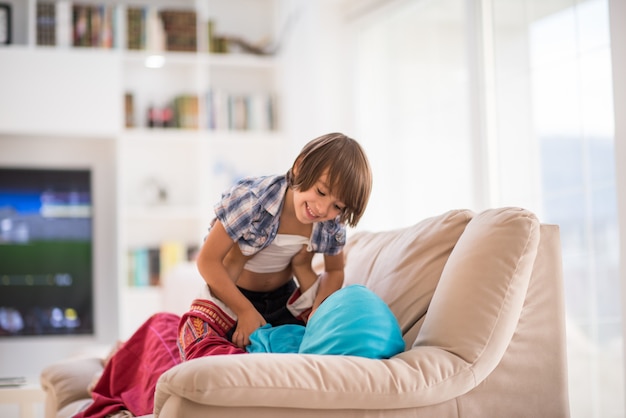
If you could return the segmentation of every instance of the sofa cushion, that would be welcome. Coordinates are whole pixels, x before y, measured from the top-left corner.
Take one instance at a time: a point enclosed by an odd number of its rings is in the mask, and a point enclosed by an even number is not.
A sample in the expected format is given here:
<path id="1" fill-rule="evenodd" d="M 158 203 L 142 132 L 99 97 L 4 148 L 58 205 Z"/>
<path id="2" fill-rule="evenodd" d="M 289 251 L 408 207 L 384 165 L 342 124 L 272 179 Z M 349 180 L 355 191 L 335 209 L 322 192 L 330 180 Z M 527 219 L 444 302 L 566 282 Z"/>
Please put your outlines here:
<path id="1" fill-rule="evenodd" d="M 467 210 L 453 210 L 440 215 L 426 219 L 412 226 L 390 231 L 374 232 L 360 231 L 349 237 L 345 250 L 346 261 L 344 286 L 355 284 L 363 284 L 381 297 L 389 306 L 395 315 L 404 334 L 425 314 L 448 257 L 474 212 Z"/>
<path id="2" fill-rule="evenodd" d="M 472 370 L 478 383 L 497 366 L 510 342 L 518 322 L 537 253 L 540 235 L 540 224 L 535 215 L 526 210 L 518 208 L 499 208 L 485 211 L 477 215 L 470 221 L 446 263 L 421 330 L 415 342 L 415 346 L 437 347 L 457 356 L 466 362 Z"/>

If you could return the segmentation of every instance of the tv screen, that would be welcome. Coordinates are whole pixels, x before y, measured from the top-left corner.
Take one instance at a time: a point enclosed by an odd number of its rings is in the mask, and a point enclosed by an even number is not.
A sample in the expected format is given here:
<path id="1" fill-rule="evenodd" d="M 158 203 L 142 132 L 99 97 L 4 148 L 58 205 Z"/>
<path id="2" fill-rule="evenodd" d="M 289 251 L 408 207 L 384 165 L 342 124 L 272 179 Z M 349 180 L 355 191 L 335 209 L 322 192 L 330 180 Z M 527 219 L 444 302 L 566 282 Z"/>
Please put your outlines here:
<path id="1" fill-rule="evenodd" d="M 0 337 L 94 334 L 92 285 L 93 273 L 92 232 L 92 195 L 90 170 L 69 169 L 9 168 L 0 168 Z"/>

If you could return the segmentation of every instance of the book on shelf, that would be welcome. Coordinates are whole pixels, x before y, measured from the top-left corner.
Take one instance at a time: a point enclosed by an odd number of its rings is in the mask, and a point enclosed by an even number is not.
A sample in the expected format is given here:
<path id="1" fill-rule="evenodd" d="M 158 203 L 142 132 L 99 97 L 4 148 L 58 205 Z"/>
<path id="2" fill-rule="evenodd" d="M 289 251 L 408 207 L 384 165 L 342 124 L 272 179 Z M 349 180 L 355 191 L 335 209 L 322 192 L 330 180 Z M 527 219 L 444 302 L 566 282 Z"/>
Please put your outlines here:
<path id="1" fill-rule="evenodd" d="M 249 109 L 246 95 L 233 94 L 229 96 L 228 106 L 229 122 L 229 128 L 232 130 L 248 130 L 248 111 Z"/>
<path id="2" fill-rule="evenodd" d="M 174 121 L 173 127 L 185 129 L 198 129 L 199 104 L 197 95 L 180 95 L 175 98 L 172 105 Z"/>
<path id="3" fill-rule="evenodd" d="M 76 4 L 72 4 L 72 11 L 73 46 L 90 46 L 91 42 L 90 23 L 90 10 L 91 6 Z"/>
<path id="4" fill-rule="evenodd" d="M 112 48 L 114 44 L 114 8 L 118 6 L 72 3 L 72 39 L 74 47 L 89 47 Z"/>
<path id="5" fill-rule="evenodd" d="M 112 48 L 116 46 L 115 34 L 116 28 L 117 12 L 116 14 L 117 7 L 111 6 L 99 6 L 103 17 L 102 24 L 100 39 L 100 46 L 104 48 Z"/>
<path id="6" fill-rule="evenodd" d="M 161 270 L 161 264 L 160 248 L 147 248 L 148 258 L 148 285 L 155 286 L 160 284 Z"/>
<path id="7" fill-rule="evenodd" d="M 222 90 L 218 89 L 210 89 L 206 95 L 207 128 L 211 130 L 224 130 L 228 129 L 229 123 L 229 116 L 227 107 L 228 99 L 228 94 Z"/>
<path id="8" fill-rule="evenodd" d="M 148 248 L 137 248 L 132 251 L 132 264 L 128 264 L 130 268 L 129 273 L 129 282 L 134 286 L 147 286 L 149 283 L 149 261 Z"/>
<path id="9" fill-rule="evenodd" d="M 36 6 L 36 33 L 37 45 L 44 46 L 52 46 L 56 45 L 56 5 L 52 2 L 38 2 Z"/>
<path id="10" fill-rule="evenodd" d="M 140 50 L 145 49 L 146 43 L 146 30 L 147 8 L 135 6 L 132 6 L 127 8 L 126 18 L 127 28 L 126 34 L 127 42 L 126 46 L 128 50 Z"/>
<path id="11" fill-rule="evenodd" d="M 197 49 L 197 36 L 196 23 L 197 21 L 196 12 L 192 10 L 172 9 L 164 9 L 159 12 L 165 33 L 165 50 L 172 51 L 195 52 Z"/>
<path id="12" fill-rule="evenodd" d="M 131 128 L 135 126 L 135 113 L 134 100 L 134 96 L 131 92 L 126 92 L 124 98 L 125 123 L 125 128 Z"/>
<path id="13" fill-rule="evenodd" d="M 167 275 L 171 269 L 182 262 L 187 261 L 187 247 L 183 243 L 176 241 L 167 241 L 162 243 L 161 244 L 159 249 L 160 263 L 160 275 Z"/>
<path id="14" fill-rule="evenodd" d="M 152 246 L 134 248 L 128 251 L 127 259 L 128 273 L 128 286 L 133 287 L 156 286 L 160 285 L 162 277 L 170 272 L 174 267 L 183 262 L 193 260 L 197 246 L 186 245 L 178 241 L 165 241 L 158 245 Z"/>
<path id="15" fill-rule="evenodd" d="M 248 117 L 248 125 L 250 130 L 263 131 L 277 130 L 276 112 L 275 114 L 276 98 L 274 94 L 252 94 L 248 96 L 248 104 L 249 108 Z"/>

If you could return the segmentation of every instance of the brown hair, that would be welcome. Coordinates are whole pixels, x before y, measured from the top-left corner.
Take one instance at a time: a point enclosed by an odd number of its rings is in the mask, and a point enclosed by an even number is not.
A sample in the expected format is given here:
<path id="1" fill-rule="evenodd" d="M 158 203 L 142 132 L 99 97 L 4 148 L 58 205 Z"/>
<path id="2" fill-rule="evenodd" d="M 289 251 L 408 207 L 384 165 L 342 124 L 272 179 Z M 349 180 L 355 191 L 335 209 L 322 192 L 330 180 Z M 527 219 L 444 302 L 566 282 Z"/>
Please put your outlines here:
<path id="1" fill-rule="evenodd" d="M 287 174 L 290 186 L 296 189 L 305 191 L 313 187 L 327 169 L 329 192 L 343 202 L 346 206 L 340 216 L 340 221 L 352 227 L 356 226 L 364 212 L 368 202 L 372 185 L 372 174 L 367 156 L 357 141 L 341 133 L 330 133 L 314 139 L 305 145 Z M 297 169 L 294 175 L 294 168 L 297 164 Z"/>

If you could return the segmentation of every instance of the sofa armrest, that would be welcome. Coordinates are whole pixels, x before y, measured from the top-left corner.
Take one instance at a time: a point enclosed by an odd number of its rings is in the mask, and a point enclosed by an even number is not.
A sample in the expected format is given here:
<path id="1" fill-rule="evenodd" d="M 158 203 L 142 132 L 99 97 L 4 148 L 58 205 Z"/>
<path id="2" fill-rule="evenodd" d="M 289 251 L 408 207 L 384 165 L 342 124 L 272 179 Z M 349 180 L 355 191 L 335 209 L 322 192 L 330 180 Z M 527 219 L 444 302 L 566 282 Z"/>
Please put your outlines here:
<path id="1" fill-rule="evenodd" d="M 46 393 L 46 417 L 56 416 L 57 412 L 68 405 L 78 400 L 87 399 L 91 398 L 88 387 L 96 375 L 102 372 L 103 369 L 102 358 L 88 357 L 90 358 L 79 358 L 64 360 L 48 366 L 43 370 L 40 376 L 40 382 L 42 387 Z"/>

